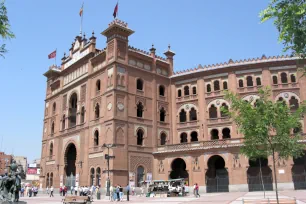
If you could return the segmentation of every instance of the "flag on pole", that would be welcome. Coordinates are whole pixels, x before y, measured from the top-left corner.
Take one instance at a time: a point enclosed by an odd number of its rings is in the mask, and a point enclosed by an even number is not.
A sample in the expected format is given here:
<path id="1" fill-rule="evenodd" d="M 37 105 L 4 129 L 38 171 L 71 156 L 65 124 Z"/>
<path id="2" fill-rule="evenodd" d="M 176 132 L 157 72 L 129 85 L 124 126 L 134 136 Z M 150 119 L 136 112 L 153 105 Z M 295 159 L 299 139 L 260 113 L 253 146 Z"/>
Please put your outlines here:
<path id="1" fill-rule="evenodd" d="M 79 12 L 80 18 L 83 14 L 83 7 L 84 3 L 83 3 L 81 8 Z"/>
<path id="2" fill-rule="evenodd" d="M 113 16 L 115 18 L 116 18 L 118 11 L 118 1 L 114 9 Z"/>
<path id="3" fill-rule="evenodd" d="M 56 57 L 56 50 L 54 51 L 48 55 L 48 59 L 51 59 Z"/>

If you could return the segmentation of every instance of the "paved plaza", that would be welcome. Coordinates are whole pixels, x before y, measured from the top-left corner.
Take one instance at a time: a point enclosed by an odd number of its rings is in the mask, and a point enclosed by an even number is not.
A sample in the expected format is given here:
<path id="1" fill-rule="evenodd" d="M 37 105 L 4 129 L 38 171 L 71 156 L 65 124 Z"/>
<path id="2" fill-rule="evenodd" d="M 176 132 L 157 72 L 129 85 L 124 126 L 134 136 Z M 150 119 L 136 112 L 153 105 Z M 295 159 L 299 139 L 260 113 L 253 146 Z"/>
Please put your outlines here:
<path id="1" fill-rule="evenodd" d="M 243 199 L 255 200 L 259 200 L 263 198 L 263 192 L 234 192 L 230 193 L 218 193 L 202 194 L 200 198 L 196 198 L 192 196 L 182 197 L 160 198 L 150 198 L 135 196 L 130 196 L 130 200 L 129 203 L 153 203 L 157 204 L 168 203 L 174 204 L 189 203 L 202 203 L 225 204 L 242 204 Z M 20 200 L 30 204 L 60 204 L 62 199 L 59 195 L 55 195 L 55 197 L 51 198 L 46 195 L 40 195 L 37 197 L 30 197 L 25 197 Z M 306 204 L 306 191 L 283 191 L 279 192 L 279 198 L 297 198 L 297 203 L 302 204 Z M 111 202 L 103 197 L 102 200 L 94 200 L 94 204 L 99 203 L 106 203 Z M 266 192 L 266 198 L 275 198 L 275 192 L 269 191 L 271 192 Z M 125 199 L 124 202 L 128 202 Z"/>

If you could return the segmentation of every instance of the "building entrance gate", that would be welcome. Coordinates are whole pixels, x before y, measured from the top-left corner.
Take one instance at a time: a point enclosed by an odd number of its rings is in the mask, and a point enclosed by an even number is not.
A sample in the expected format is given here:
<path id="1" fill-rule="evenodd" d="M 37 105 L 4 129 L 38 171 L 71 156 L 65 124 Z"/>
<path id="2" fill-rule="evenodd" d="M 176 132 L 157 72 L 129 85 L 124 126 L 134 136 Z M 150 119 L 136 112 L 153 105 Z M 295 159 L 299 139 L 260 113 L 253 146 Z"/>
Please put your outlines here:
<path id="1" fill-rule="evenodd" d="M 295 190 L 306 189 L 306 173 L 305 168 L 306 170 L 306 158 L 305 151 L 303 156 L 299 158 L 293 158 L 294 164 L 292 168 L 292 180 L 294 184 L 294 188 Z"/>
<path id="2" fill-rule="evenodd" d="M 65 185 L 68 189 L 72 189 L 69 187 L 73 186 L 77 186 L 74 184 L 76 184 L 76 180 L 75 176 L 71 174 L 68 178 L 67 176 L 66 179 Z"/>
<path id="3" fill-rule="evenodd" d="M 260 158 L 262 159 L 256 159 L 255 161 L 251 160 L 249 160 L 249 165 L 250 165 L 247 171 L 247 179 L 249 191 L 272 191 L 273 189 L 273 183 L 272 170 L 269 168 L 268 164 L 268 160 L 264 158 Z"/>
<path id="4" fill-rule="evenodd" d="M 206 173 L 206 191 L 207 193 L 220 192 L 229 192 L 229 181 L 228 172 L 226 168 L 225 167 L 225 162 L 223 158 L 220 156 L 216 155 L 211 157 L 208 161 L 208 169 Z"/>
<path id="5" fill-rule="evenodd" d="M 75 186 L 76 184 L 76 177 L 75 179 L 76 173 L 76 148 L 74 144 L 69 144 L 66 150 L 65 157 L 65 171 L 66 175 L 65 182 L 64 181 L 65 186 L 70 188 L 71 186 Z"/>

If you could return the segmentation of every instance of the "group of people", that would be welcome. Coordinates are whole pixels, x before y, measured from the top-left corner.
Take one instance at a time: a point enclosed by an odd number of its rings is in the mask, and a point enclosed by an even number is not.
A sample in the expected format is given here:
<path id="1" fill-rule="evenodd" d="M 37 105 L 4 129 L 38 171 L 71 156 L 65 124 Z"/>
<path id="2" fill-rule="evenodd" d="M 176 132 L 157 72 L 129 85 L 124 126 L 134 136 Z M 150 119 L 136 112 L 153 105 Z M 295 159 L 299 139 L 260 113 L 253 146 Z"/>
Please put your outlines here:
<path id="1" fill-rule="evenodd" d="M 38 193 L 38 187 L 34 186 L 33 187 L 27 186 L 28 187 L 22 186 L 20 190 L 20 197 L 24 197 L 25 193 L 27 195 L 25 196 L 32 197 L 32 196 L 36 197 Z"/>
<path id="2" fill-rule="evenodd" d="M 111 201 L 123 201 L 124 191 L 123 187 L 119 185 L 115 185 L 117 186 L 110 186 L 110 197 Z M 129 201 L 130 187 L 128 183 L 127 186 L 125 188 L 126 193 L 127 197 L 127 201 Z"/>
<path id="3" fill-rule="evenodd" d="M 197 183 L 195 183 L 193 187 L 193 190 L 195 197 L 200 197 L 199 191 L 199 187 Z"/>
<path id="4" fill-rule="evenodd" d="M 99 186 L 94 186 L 94 185 L 91 187 L 86 186 L 82 186 L 76 187 L 78 186 L 72 186 L 70 187 L 70 191 L 71 195 L 87 196 L 92 195 L 90 196 L 96 195 L 99 190 Z M 60 196 L 64 196 L 68 195 L 68 190 L 67 186 L 61 186 L 59 190 Z M 53 193 L 54 189 L 52 185 L 51 188 L 47 187 L 46 190 L 47 194 L 51 196 L 49 197 L 54 197 Z"/>

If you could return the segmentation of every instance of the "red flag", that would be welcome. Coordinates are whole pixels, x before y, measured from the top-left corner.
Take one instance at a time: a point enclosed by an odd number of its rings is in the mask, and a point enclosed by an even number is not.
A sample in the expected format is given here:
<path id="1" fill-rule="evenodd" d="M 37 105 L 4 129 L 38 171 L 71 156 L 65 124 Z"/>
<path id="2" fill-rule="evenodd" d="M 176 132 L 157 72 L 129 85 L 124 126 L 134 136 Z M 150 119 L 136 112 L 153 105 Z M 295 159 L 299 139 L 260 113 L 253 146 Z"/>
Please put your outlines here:
<path id="1" fill-rule="evenodd" d="M 114 9 L 113 15 L 115 19 L 116 18 L 118 11 L 118 3 L 117 3 Z"/>
<path id="2" fill-rule="evenodd" d="M 83 14 L 83 7 L 84 3 L 83 3 L 81 8 L 79 12 L 80 18 Z"/>
<path id="3" fill-rule="evenodd" d="M 56 50 L 54 51 L 48 55 L 48 59 L 51 59 L 56 57 Z"/>

